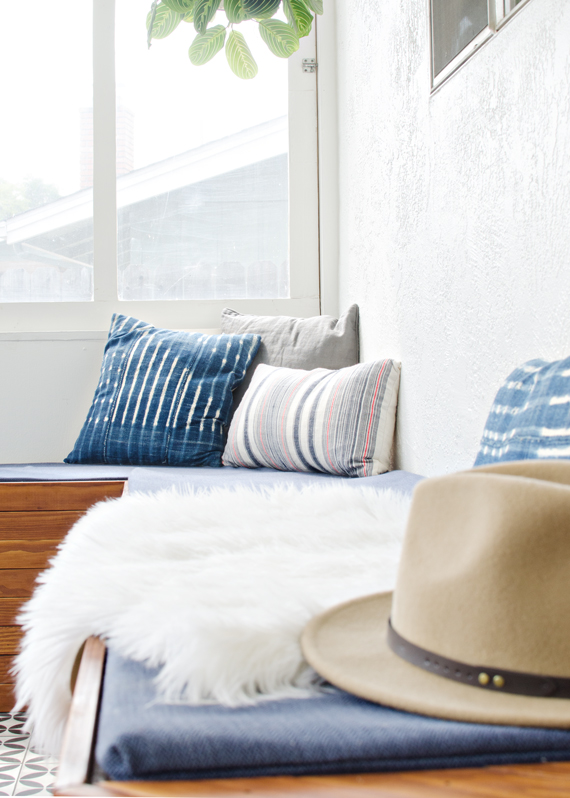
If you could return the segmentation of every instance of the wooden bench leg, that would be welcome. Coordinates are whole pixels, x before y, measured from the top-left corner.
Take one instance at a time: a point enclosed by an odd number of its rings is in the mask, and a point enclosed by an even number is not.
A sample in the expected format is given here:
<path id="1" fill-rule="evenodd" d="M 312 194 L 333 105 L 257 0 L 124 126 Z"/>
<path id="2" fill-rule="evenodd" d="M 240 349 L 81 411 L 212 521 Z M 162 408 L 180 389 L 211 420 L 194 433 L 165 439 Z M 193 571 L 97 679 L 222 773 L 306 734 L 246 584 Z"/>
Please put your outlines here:
<path id="1" fill-rule="evenodd" d="M 71 707 L 66 727 L 54 790 L 54 795 L 112 795 L 103 788 L 88 784 L 91 775 L 93 763 L 94 745 L 106 655 L 105 643 L 98 637 L 89 637 L 85 644 L 78 671 L 73 694 Z"/>

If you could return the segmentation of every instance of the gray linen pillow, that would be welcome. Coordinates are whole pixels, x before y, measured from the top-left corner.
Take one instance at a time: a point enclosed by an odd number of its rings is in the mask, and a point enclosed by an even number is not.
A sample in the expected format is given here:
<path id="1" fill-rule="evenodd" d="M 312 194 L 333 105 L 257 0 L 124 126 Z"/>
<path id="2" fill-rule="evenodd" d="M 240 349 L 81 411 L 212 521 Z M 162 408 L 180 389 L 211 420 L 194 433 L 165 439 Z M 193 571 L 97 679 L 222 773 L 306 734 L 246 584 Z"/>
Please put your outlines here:
<path id="1" fill-rule="evenodd" d="M 285 316 L 258 316 L 243 314 L 226 307 L 222 312 L 221 325 L 222 333 L 231 334 L 253 333 L 262 335 L 262 342 L 244 380 L 234 392 L 234 411 L 249 385 L 256 367 L 261 363 L 276 367 L 310 370 L 317 368 L 338 369 L 354 365 L 359 362 L 359 307 L 354 303 L 339 319 L 326 315 L 304 318 L 297 318 Z"/>

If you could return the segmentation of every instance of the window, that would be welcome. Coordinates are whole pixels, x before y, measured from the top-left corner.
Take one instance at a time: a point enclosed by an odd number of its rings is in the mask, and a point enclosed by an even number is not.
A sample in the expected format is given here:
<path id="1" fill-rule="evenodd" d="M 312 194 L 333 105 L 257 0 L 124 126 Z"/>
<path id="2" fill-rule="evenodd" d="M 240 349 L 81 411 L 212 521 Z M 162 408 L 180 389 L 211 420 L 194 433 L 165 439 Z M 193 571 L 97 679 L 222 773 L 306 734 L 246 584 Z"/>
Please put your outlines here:
<path id="1" fill-rule="evenodd" d="M 245 32 L 260 68 L 256 79 L 243 82 L 231 73 L 222 54 L 204 67 L 192 67 L 186 53 L 194 32 L 183 22 L 169 39 L 156 41 L 147 52 L 143 10 L 138 0 L 97 0 L 92 10 L 89 1 L 64 0 L 65 12 L 39 26 L 29 71 L 16 70 L 11 132 L 0 132 L 0 329 L 58 330 L 107 329 L 111 312 L 129 313 L 168 327 L 218 327 L 220 307 L 236 299 L 250 312 L 308 315 L 319 312 L 316 75 L 302 71 L 301 59 L 315 56 L 315 37 L 302 39 L 300 51 L 288 60 L 274 58 L 256 32 Z M 5 30 L 22 31 L 21 42 L 14 44 L 25 65 L 31 30 L 15 18 Z M 25 13 L 41 15 L 45 2 L 32 0 Z M 12 15 L 24 14 L 16 3 Z"/>
<path id="2" fill-rule="evenodd" d="M 517 9 L 528 0 L 430 0 L 432 86 L 435 88 L 451 75 L 458 67 L 498 30 Z"/>
<path id="3" fill-rule="evenodd" d="M 9 109 L 0 132 L 0 302 L 43 302 L 90 301 L 93 295 L 92 196 L 90 192 L 80 193 L 80 203 L 74 201 L 81 184 L 83 159 L 92 160 L 92 142 L 79 127 L 83 108 L 92 106 L 92 9 L 90 1 L 61 0 L 56 15 L 49 3 L 38 0 L 31 0 L 24 10 L 20 4 L 9 4 L 4 8 L 0 44 L 4 65 L 3 108 Z M 61 220 L 57 226 L 51 222 L 56 214 Z"/>

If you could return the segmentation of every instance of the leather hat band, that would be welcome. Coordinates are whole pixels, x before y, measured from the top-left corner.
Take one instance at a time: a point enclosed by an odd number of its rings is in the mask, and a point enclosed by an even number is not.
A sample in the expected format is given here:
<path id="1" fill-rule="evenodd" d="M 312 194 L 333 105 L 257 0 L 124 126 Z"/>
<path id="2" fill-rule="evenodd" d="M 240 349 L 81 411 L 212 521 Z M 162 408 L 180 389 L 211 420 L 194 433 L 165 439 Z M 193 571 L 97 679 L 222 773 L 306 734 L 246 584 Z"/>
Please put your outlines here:
<path id="1" fill-rule="evenodd" d="M 561 677 L 545 676 L 484 666 L 472 665 L 446 658 L 415 645 L 399 635 L 394 629 L 389 618 L 387 639 L 388 645 L 395 654 L 410 663 L 434 674 L 469 685 L 492 691 L 538 697 L 570 698 L 570 679 Z"/>

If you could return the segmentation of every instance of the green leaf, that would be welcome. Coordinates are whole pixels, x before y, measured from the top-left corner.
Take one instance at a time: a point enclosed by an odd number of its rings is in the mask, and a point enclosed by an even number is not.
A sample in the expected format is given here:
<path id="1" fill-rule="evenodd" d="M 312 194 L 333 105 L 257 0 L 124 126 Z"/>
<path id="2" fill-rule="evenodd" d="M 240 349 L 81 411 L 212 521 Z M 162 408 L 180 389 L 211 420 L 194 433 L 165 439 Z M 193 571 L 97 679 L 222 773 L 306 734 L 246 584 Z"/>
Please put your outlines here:
<path id="1" fill-rule="evenodd" d="M 308 9 L 303 0 L 283 0 L 283 6 L 285 14 L 289 22 L 299 37 L 307 36 L 311 30 L 313 18 L 312 14 Z"/>
<path id="2" fill-rule="evenodd" d="M 197 66 L 205 64 L 213 58 L 222 48 L 225 42 L 226 34 L 226 28 L 222 25 L 218 25 L 208 29 L 202 34 L 198 34 L 193 41 L 189 49 L 188 53 L 191 63 Z"/>
<path id="3" fill-rule="evenodd" d="M 194 19 L 194 5 L 190 11 L 189 11 L 182 17 L 182 21 L 186 22 L 187 23 L 192 23 Z"/>
<path id="4" fill-rule="evenodd" d="M 243 6 L 243 0 L 224 0 L 224 8 L 227 18 L 230 23 L 239 23 L 251 17 L 250 16 Z"/>
<path id="5" fill-rule="evenodd" d="M 154 23 L 148 39 L 163 39 L 172 33 L 177 27 L 181 20 L 180 14 L 173 11 L 166 5 L 162 3 L 156 7 Z M 152 15 L 152 10 L 147 16 L 146 24 L 148 32 L 151 23 Z"/>
<path id="6" fill-rule="evenodd" d="M 173 11 L 185 15 L 193 10 L 195 0 L 162 0 L 163 3 L 169 7 Z"/>
<path id="7" fill-rule="evenodd" d="M 257 65 L 242 34 L 238 31 L 232 30 L 228 38 L 226 45 L 226 56 L 230 67 L 237 76 L 243 79 L 251 79 L 255 77 L 258 71 Z"/>
<path id="8" fill-rule="evenodd" d="M 278 20 L 272 19 L 259 22 L 259 28 L 261 36 L 271 51 L 278 57 L 287 58 L 299 48 L 299 38 L 291 26 Z"/>
<path id="9" fill-rule="evenodd" d="M 315 13 L 321 15 L 323 14 L 323 0 L 306 0 L 307 6 Z"/>
<path id="10" fill-rule="evenodd" d="M 194 9 L 194 24 L 195 28 L 198 33 L 204 33 L 209 23 L 215 15 L 220 5 L 221 0 L 197 0 Z"/>
<path id="11" fill-rule="evenodd" d="M 258 20 L 271 18 L 279 8 L 281 0 L 242 0 L 244 9 L 248 14 L 250 18 L 254 18 Z"/>

